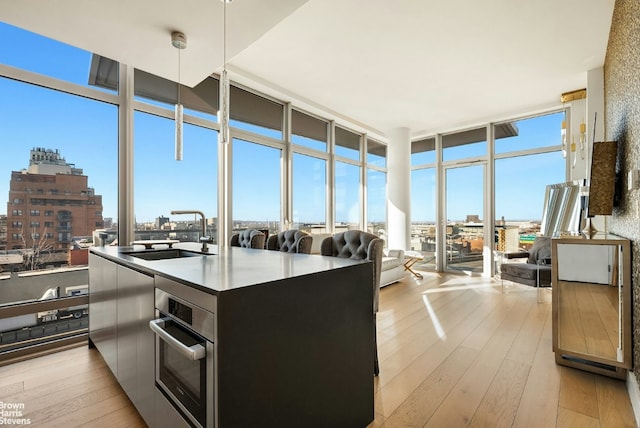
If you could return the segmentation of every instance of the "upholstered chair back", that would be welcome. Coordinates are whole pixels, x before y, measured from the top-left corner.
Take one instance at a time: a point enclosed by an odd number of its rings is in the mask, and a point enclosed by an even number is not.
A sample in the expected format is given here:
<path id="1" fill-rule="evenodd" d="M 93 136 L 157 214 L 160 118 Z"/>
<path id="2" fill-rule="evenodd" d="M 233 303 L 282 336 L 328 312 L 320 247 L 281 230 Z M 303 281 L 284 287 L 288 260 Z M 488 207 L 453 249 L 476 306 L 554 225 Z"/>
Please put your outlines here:
<path id="1" fill-rule="evenodd" d="M 291 253 L 299 253 L 310 254 L 313 239 L 311 235 L 306 232 L 299 230 L 293 229 L 269 236 L 267 243 L 267 249 Z"/>
<path id="2" fill-rule="evenodd" d="M 384 241 L 375 235 L 359 230 L 349 230 L 349 231 L 338 233 L 324 239 L 321 244 L 321 255 L 360 260 L 369 260 L 373 262 L 374 276 L 373 286 L 374 294 L 374 313 L 378 312 L 379 288 Z"/>
<path id="3" fill-rule="evenodd" d="M 261 232 L 257 230 L 253 229 L 248 229 L 250 230 L 245 230 L 237 234 L 232 235 L 230 244 L 231 246 L 247 248 L 260 249 L 264 249 L 265 239 L 265 235 Z"/>
<path id="4" fill-rule="evenodd" d="M 533 245 L 529 251 L 529 256 L 527 262 L 531 264 L 537 264 L 541 260 L 551 260 L 551 237 L 539 236 L 535 240 Z"/>
<path id="5" fill-rule="evenodd" d="M 374 374 L 376 377 L 379 373 L 379 367 L 377 345 L 376 322 L 376 317 L 378 309 L 379 291 L 384 241 L 375 235 L 359 230 L 352 230 L 335 234 L 326 238 L 321 242 L 320 253 L 324 256 L 329 256 L 359 260 L 368 260 L 372 261 L 373 267 L 373 283 L 371 284 L 373 288 L 373 329 L 374 355 Z"/>

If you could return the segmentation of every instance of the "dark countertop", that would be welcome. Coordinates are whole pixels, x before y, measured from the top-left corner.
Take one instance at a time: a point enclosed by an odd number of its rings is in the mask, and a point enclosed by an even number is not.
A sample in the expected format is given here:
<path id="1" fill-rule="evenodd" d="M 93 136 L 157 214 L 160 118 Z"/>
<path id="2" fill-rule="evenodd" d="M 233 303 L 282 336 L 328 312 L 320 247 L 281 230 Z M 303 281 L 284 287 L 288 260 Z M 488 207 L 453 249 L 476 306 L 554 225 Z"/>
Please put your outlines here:
<path id="1" fill-rule="evenodd" d="M 292 254 L 275 251 L 248 249 L 235 247 L 221 248 L 215 245 L 209 245 L 209 255 L 158 260 L 144 260 L 125 253 L 134 251 L 138 252 L 162 250 L 168 246 L 156 246 L 155 250 L 145 250 L 143 245 L 119 247 L 115 246 L 91 247 L 90 252 L 128 267 L 152 274 L 161 276 L 194 286 L 207 292 L 215 294 L 231 290 L 290 278 L 297 277 L 369 262 L 316 255 Z M 173 244 L 173 249 L 182 249 L 197 252 L 201 250 L 200 244 L 194 243 Z"/>

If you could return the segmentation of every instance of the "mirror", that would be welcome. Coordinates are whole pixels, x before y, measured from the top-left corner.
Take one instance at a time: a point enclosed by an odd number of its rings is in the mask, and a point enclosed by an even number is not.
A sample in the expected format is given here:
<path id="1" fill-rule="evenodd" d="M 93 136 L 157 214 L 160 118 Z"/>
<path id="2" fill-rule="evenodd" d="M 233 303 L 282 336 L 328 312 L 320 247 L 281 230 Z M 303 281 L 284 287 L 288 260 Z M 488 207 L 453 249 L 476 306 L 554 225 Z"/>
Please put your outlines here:
<path id="1" fill-rule="evenodd" d="M 552 237 L 568 234 L 576 235 L 580 233 L 582 220 L 584 215 L 582 192 L 583 188 L 581 181 L 568 182 L 549 185 L 546 188 L 541 226 L 542 235 Z"/>
<path id="2" fill-rule="evenodd" d="M 588 370 L 615 377 L 626 376 L 626 371 L 620 368 L 629 368 L 631 360 L 630 303 L 629 240 L 613 239 L 609 236 L 601 239 L 570 238 L 554 239 L 552 245 L 553 266 L 554 318 L 554 348 L 557 362 Z"/>

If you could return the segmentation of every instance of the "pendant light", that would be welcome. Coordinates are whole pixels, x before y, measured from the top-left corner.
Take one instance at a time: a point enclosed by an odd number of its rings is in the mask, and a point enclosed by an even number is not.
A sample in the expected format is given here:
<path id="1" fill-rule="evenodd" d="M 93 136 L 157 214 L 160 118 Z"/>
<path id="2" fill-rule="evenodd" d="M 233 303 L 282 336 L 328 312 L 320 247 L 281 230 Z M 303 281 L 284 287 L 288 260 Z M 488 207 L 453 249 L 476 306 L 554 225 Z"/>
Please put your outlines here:
<path id="1" fill-rule="evenodd" d="M 219 98 L 219 107 L 218 116 L 220 125 L 219 136 L 219 143 L 227 144 L 230 140 L 229 121 L 229 102 L 230 96 L 229 92 L 230 88 L 226 67 L 226 51 L 227 39 L 226 25 L 227 21 L 226 14 L 226 7 L 227 3 L 231 3 L 232 0 L 221 0 L 223 3 L 223 67 L 220 75 Z"/>
<path id="2" fill-rule="evenodd" d="M 186 36 L 182 33 L 177 31 L 171 32 L 171 41 L 173 46 L 178 49 L 178 67 L 177 90 L 177 102 L 175 106 L 175 160 L 180 161 L 183 159 L 183 107 L 180 101 L 180 94 L 181 88 L 180 77 L 181 65 L 180 60 L 181 58 L 180 51 L 188 46 L 187 45 Z"/>

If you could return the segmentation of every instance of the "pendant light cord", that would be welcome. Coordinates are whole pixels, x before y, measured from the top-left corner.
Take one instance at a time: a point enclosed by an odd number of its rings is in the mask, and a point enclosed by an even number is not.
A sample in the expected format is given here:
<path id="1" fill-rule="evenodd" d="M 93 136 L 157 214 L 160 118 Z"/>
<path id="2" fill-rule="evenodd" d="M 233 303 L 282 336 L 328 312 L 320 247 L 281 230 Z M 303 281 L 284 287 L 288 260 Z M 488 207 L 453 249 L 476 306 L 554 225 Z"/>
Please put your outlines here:
<path id="1" fill-rule="evenodd" d="M 223 0 L 223 63 L 222 72 L 220 76 L 220 88 L 219 92 L 220 96 L 219 103 L 220 120 L 219 141 L 223 143 L 229 143 L 230 138 L 229 133 L 229 84 L 226 67 L 227 57 L 227 25 L 226 4 L 229 0 Z"/>
<path id="2" fill-rule="evenodd" d="M 223 69 L 226 69 L 226 42 L 227 44 L 226 35 L 227 37 L 226 30 L 227 19 L 226 14 L 226 7 L 227 1 L 223 0 Z"/>

